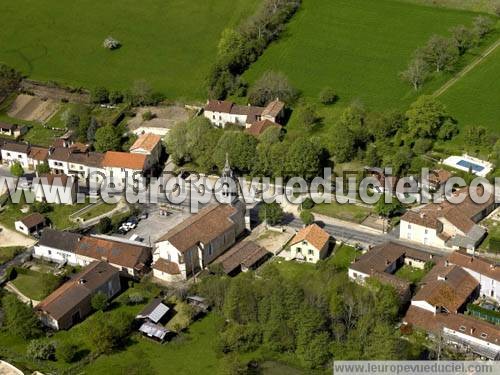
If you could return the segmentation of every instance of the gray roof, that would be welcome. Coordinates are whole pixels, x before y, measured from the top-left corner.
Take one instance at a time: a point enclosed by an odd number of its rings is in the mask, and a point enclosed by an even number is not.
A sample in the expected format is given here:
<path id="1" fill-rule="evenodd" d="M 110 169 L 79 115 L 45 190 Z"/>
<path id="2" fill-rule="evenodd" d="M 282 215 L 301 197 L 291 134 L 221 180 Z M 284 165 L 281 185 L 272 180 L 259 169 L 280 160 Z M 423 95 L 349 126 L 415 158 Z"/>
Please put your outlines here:
<path id="1" fill-rule="evenodd" d="M 164 327 L 160 325 L 150 322 L 144 322 L 139 329 L 139 331 L 145 334 L 150 337 L 154 337 L 163 340 L 165 337 L 170 331 L 168 330 Z"/>
<path id="2" fill-rule="evenodd" d="M 167 306 L 163 304 L 161 298 L 156 298 L 141 311 L 136 317 L 138 319 L 148 319 L 155 323 L 161 320 L 162 317 L 170 310 Z"/>
<path id="3" fill-rule="evenodd" d="M 70 232 L 59 231 L 49 228 L 45 228 L 42 233 L 41 237 L 39 241 L 39 245 L 63 250 L 70 252 L 75 252 L 79 241 L 82 236 L 78 234 Z"/>
<path id="4" fill-rule="evenodd" d="M 447 245 L 451 247 L 456 247 L 472 249 L 476 247 L 486 234 L 486 230 L 482 227 L 478 225 L 474 225 L 470 231 L 468 232 L 466 236 L 456 235 L 451 238 L 447 241 Z"/>

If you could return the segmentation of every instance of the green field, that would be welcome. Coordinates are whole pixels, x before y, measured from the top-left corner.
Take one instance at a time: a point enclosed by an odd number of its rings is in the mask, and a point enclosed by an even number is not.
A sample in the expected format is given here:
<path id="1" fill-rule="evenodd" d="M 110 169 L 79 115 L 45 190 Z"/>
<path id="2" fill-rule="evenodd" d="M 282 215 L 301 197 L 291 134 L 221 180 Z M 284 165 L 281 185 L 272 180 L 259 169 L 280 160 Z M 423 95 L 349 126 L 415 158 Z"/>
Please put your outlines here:
<path id="1" fill-rule="evenodd" d="M 304 0 L 301 9 L 291 21 L 281 39 L 269 47 L 263 55 L 244 76 L 251 83 L 267 70 L 281 71 L 286 74 L 296 88 L 302 91 L 304 96 L 315 100 L 323 87 L 330 86 L 335 89 L 344 104 L 357 99 L 369 109 L 376 110 L 384 110 L 392 108 L 403 108 L 416 98 L 417 94 L 399 78 L 399 72 L 405 69 L 415 50 L 424 45 L 432 34 L 448 35 L 450 27 L 461 24 L 469 25 L 477 14 L 471 12 L 423 6 L 392 0 Z M 424 92 L 432 92 L 449 78 L 452 74 L 445 74 L 425 84 Z"/>
<path id="2" fill-rule="evenodd" d="M 500 47 L 496 47 L 498 48 L 471 71 L 461 78 L 440 97 L 440 100 L 447 105 L 448 111 L 458 120 L 461 127 L 470 126 L 483 126 L 498 134 L 500 121 Z M 457 142 L 462 138 L 459 136 Z"/>
<path id="3" fill-rule="evenodd" d="M 41 290 L 42 281 L 42 273 L 37 271 L 29 270 L 23 270 L 23 273 L 19 272 L 16 277 L 12 282 L 17 289 L 27 297 L 34 300 L 38 301 L 42 300 L 48 295 Z"/>
<path id="4" fill-rule="evenodd" d="M 66 3 L 56 0 L 19 0 L 14 2 L 2 1 L 0 44 L 0 60 L 20 70 L 31 78 L 44 81 L 55 81 L 74 86 L 92 87 L 100 85 L 115 89 L 128 89 L 137 79 L 146 79 L 155 89 L 160 90 L 170 98 L 205 99 L 204 79 L 215 57 L 217 44 L 222 31 L 225 27 L 236 24 L 255 10 L 259 0 L 237 0 L 229 2 L 222 0 L 172 0 L 168 1 L 156 0 L 111 0 L 107 1 L 87 0 Z M 109 35 L 123 43 L 120 49 L 113 51 L 102 48 L 103 41 Z"/>
<path id="5" fill-rule="evenodd" d="M 323 215 L 328 216 L 342 220 L 349 221 L 357 223 L 361 223 L 370 215 L 371 211 L 368 207 L 361 206 L 350 203 L 346 204 L 340 204 L 334 201 L 330 203 L 324 203 L 314 206 L 312 210 L 314 214 L 315 213 Z"/>

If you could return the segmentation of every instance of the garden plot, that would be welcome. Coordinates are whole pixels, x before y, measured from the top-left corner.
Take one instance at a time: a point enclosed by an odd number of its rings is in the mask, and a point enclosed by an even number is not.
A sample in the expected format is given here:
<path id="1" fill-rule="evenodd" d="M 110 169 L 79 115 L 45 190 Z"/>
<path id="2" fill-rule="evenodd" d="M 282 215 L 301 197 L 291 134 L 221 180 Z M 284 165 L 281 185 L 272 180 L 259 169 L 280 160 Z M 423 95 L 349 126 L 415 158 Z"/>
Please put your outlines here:
<path id="1" fill-rule="evenodd" d="M 38 97 L 24 94 L 20 94 L 13 102 L 10 109 L 7 113 L 9 117 L 15 118 L 26 121 L 32 121 L 44 123 L 50 119 L 59 108 L 59 103 L 56 102 L 50 99 L 44 100 Z"/>
<path id="2" fill-rule="evenodd" d="M 136 116 L 129 120 L 128 127 L 131 131 L 138 135 L 144 133 L 153 133 L 162 136 L 166 134 L 173 127 L 178 123 L 185 122 L 194 115 L 194 111 L 188 110 L 182 106 L 167 106 L 165 107 L 146 107 L 137 109 Z M 151 113 L 151 118 L 148 119 L 143 115 L 148 112 Z"/>

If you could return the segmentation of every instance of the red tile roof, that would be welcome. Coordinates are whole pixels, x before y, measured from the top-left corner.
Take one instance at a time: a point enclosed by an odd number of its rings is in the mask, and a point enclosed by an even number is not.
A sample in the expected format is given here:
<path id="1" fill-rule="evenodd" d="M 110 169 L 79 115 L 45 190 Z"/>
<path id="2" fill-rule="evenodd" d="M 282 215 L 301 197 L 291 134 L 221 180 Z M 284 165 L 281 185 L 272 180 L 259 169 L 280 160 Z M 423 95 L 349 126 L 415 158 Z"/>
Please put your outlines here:
<path id="1" fill-rule="evenodd" d="M 142 170 L 145 168 L 147 156 L 146 155 L 112 151 L 108 151 L 105 155 L 102 163 L 103 167 L 109 167 L 122 168 L 134 170 Z"/>
<path id="2" fill-rule="evenodd" d="M 321 250 L 328 242 L 330 238 L 330 235 L 316 224 L 312 224 L 300 230 L 294 237 L 291 242 L 291 246 L 305 240 L 315 247 L 316 249 Z"/>
<path id="3" fill-rule="evenodd" d="M 161 140 L 161 137 L 157 135 L 151 133 L 147 133 L 142 135 L 134 142 L 130 149 L 131 152 L 138 149 L 143 149 L 152 152 Z"/>
<path id="4" fill-rule="evenodd" d="M 462 251 L 455 251 L 449 255 L 447 259 L 451 263 L 471 270 L 495 280 L 500 282 L 500 266 L 498 263 L 489 260 L 482 257 L 474 256 L 468 254 Z"/>
<path id="5" fill-rule="evenodd" d="M 254 136 L 258 136 L 260 135 L 266 130 L 271 127 L 281 128 L 281 126 L 267 119 L 263 120 L 252 123 L 250 127 L 245 130 L 248 133 Z"/>
<path id="6" fill-rule="evenodd" d="M 159 258 L 153 265 L 153 269 L 159 270 L 159 271 L 167 273 L 171 275 L 176 275 L 181 273 L 177 264 L 173 262 L 171 262 L 162 258 Z"/>

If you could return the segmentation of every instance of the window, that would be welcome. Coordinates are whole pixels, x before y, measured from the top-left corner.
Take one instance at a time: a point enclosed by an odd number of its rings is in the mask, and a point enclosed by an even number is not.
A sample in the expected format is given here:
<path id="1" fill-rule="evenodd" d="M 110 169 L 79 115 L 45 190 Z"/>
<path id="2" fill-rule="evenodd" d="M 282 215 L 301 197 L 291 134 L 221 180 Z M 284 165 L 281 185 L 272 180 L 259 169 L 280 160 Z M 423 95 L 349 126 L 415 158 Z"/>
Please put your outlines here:
<path id="1" fill-rule="evenodd" d="M 411 224 L 408 224 L 408 229 L 411 229 L 412 228 Z"/>
<path id="2" fill-rule="evenodd" d="M 215 113 L 213 116 L 213 120 L 217 119 L 216 118 Z"/>
<path id="3" fill-rule="evenodd" d="M 7 156 L 10 157 L 11 156 L 10 152 L 7 152 Z"/>
<path id="4" fill-rule="evenodd" d="M 296 250 L 297 253 L 301 253 L 302 251 L 303 250 L 299 247 L 297 247 Z"/>
<path id="5" fill-rule="evenodd" d="M 18 158 L 21 159 L 22 159 L 22 155 L 18 155 Z"/>
<path id="6" fill-rule="evenodd" d="M 315 252 L 311 249 L 309 249 L 308 252 L 309 255 L 313 255 L 314 253 Z"/>
<path id="7" fill-rule="evenodd" d="M 219 116 L 219 120 L 222 120 L 222 118 L 223 117 Z"/>
<path id="8" fill-rule="evenodd" d="M 48 255 L 51 255 L 52 253 L 52 251 L 50 250 L 48 250 Z"/>
<path id="9" fill-rule="evenodd" d="M 486 339 L 488 335 L 487 334 L 483 332 L 483 334 L 482 332 L 480 336 L 482 339 Z"/>
<path id="10" fill-rule="evenodd" d="M 459 329 L 459 331 L 464 332 L 465 332 L 466 328 L 465 326 L 460 326 Z"/>
<path id="11" fill-rule="evenodd" d="M 428 234 L 428 229 L 425 229 L 424 233 L 427 234 Z"/>

